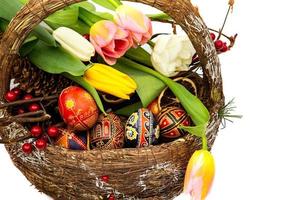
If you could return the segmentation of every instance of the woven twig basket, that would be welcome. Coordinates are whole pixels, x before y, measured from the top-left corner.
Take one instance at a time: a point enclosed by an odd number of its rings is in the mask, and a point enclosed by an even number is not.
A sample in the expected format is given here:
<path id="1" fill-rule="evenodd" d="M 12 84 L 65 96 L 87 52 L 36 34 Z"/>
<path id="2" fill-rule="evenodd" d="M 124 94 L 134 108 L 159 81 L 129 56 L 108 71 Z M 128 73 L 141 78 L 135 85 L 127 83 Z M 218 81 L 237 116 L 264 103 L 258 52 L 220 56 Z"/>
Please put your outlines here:
<path id="1" fill-rule="evenodd" d="M 56 199 L 101 199 L 100 195 L 105 199 L 112 191 L 118 199 L 170 199 L 180 193 L 182 186 L 185 170 L 188 160 L 193 152 L 200 148 L 201 142 L 197 139 L 189 135 L 170 143 L 163 144 L 146 148 L 109 150 L 73 151 L 54 146 L 50 146 L 43 152 L 34 153 L 30 156 L 24 157 L 19 142 L 13 142 L 26 131 L 22 125 L 14 122 L 6 126 L 2 126 L 0 132 L 0 142 L 9 142 L 6 147 L 14 163 L 36 188 Z M 170 15 L 183 29 L 189 36 L 200 58 L 203 71 L 203 79 L 207 86 L 208 101 L 207 106 L 211 114 L 211 120 L 207 130 L 208 141 L 210 148 L 215 139 L 221 121 L 217 113 L 224 104 L 224 98 L 222 88 L 222 80 L 220 70 L 220 65 L 216 50 L 210 38 L 208 30 L 199 14 L 198 9 L 191 4 L 190 0 L 131 0 L 152 6 Z M 18 56 L 18 51 L 25 38 L 42 20 L 52 13 L 81 0 L 31 0 L 12 20 L 2 38 L 0 49 L 0 77 L 1 101 L 3 96 L 9 88 L 10 74 L 13 62 Z M 109 182 L 105 183 L 100 179 L 104 176 L 109 176 Z M 9 113 L 3 108 L 0 115 L 7 117 Z"/>

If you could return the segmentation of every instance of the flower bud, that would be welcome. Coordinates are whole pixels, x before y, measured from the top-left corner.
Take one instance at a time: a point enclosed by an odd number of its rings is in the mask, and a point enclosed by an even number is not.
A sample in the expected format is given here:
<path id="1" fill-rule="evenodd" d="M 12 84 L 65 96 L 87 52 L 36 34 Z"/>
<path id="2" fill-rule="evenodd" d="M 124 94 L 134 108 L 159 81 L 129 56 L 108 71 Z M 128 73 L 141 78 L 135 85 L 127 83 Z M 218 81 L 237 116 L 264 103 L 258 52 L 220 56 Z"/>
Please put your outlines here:
<path id="1" fill-rule="evenodd" d="M 214 178 L 215 170 L 214 160 L 213 157 L 209 151 L 205 150 L 199 150 L 194 152 L 194 153 L 190 159 L 186 172 L 184 183 L 184 188 L 183 193 L 191 195 L 192 199 L 203 200 L 205 199 L 211 187 Z"/>
<path id="2" fill-rule="evenodd" d="M 75 31 L 69 28 L 65 27 L 60 27 L 53 32 L 53 36 L 58 43 L 68 52 L 74 56 L 79 58 L 80 60 L 85 61 L 90 61 L 91 57 L 95 55 L 95 49 L 91 43 L 78 33 Z"/>
<path id="3" fill-rule="evenodd" d="M 131 48 L 133 43 L 132 40 L 130 33 L 128 31 L 121 28 L 114 23 L 110 21 L 107 20 L 103 20 L 96 23 L 91 27 L 90 32 L 90 39 L 98 54 L 103 58 L 106 63 L 110 65 L 114 65 L 116 63 L 118 58 L 122 57 L 127 51 L 127 50 Z"/>
<path id="4" fill-rule="evenodd" d="M 196 52 L 189 39 L 187 36 L 169 35 L 163 35 L 159 37 L 152 52 L 151 59 L 152 63 L 155 69 L 162 74 L 168 77 L 176 76 L 180 71 L 187 71 L 192 61 L 193 56 Z"/>

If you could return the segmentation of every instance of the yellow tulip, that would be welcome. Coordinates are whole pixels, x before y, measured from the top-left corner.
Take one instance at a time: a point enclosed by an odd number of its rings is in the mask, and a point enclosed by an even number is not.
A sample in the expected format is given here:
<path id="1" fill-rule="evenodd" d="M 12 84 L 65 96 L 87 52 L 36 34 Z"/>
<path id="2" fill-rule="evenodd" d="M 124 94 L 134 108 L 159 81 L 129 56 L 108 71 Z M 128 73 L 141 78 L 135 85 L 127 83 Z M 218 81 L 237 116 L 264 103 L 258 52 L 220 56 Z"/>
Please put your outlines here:
<path id="1" fill-rule="evenodd" d="M 214 177 L 215 172 L 215 168 L 214 159 L 210 152 L 206 150 L 196 150 L 190 159 L 188 165 L 186 172 L 184 183 L 184 188 L 183 193 L 190 195 L 192 198 L 192 200 L 205 200 L 206 197 L 212 185 Z"/>

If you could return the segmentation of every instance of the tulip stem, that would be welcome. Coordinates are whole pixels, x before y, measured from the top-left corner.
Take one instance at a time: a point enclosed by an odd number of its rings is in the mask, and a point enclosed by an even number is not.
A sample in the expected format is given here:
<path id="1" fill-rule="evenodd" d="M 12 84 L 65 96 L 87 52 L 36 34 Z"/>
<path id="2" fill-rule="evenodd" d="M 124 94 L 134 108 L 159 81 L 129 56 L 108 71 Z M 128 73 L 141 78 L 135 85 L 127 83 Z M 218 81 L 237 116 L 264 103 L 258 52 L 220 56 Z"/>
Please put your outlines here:
<path id="1" fill-rule="evenodd" d="M 149 46 L 153 49 L 155 47 L 155 43 L 152 41 L 150 40 L 147 42 Z"/>

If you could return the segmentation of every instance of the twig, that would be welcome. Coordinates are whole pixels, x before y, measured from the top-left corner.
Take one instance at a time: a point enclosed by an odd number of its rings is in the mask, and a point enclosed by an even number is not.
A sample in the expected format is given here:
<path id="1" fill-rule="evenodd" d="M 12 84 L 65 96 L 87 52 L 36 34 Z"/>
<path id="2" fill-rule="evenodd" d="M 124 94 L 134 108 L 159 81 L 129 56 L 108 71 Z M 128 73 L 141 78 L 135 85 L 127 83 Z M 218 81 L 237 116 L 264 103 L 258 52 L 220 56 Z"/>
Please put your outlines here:
<path id="1" fill-rule="evenodd" d="M 0 125 L 3 125 L 11 122 L 28 123 L 33 123 L 45 121 L 51 119 L 51 116 L 43 111 L 42 112 L 38 111 L 34 113 L 28 113 L 22 114 L 23 116 L 20 115 L 7 117 L 5 118 L 1 118 L 0 121 Z M 35 117 L 32 117 L 36 115 L 41 115 L 39 114 L 43 114 L 43 115 Z"/>
<path id="2" fill-rule="evenodd" d="M 226 23 L 229 13 L 231 9 L 231 6 L 229 6 L 227 11 L 226 16 L 223 23 L 222 27 L 219 32 L 219 34 L 217 38 L 217 40 L 219 40 L 221 36 Z"/>
<path id="3" fill-rule="evenodd" d="M 45 121 L 51 119 L 51 116 L 49 114 L 45 114 L 39 117 L 35 117 L 21 118 L 17 118 L 16 121 L 20 123 L 33 123 Z"/>
<path id="4" fill-rule="evenodd" d="M 2 118 L 0 118 L 0 122 L 5 121 L 12 119 L 15 119 L 27 117 L 38 116 L 36 115 L 46 114 L 45 111 L 41 110 L 40 111 L 32 112 L 25 113 L 13 116 L 6 117 Z"/>
<path id="5" fill-rule="evenodd" d="M 35 98 L 28 100 L 20 100 L 8 103 L 5 103 L 0 105 L 0 109 L 3 108 L 11 106 L 19 105 L 35 102 L 48 100 L 57 99 L 58 97 L 58 95 L 53 95 L 51 96 L 41 97 Z"/>

